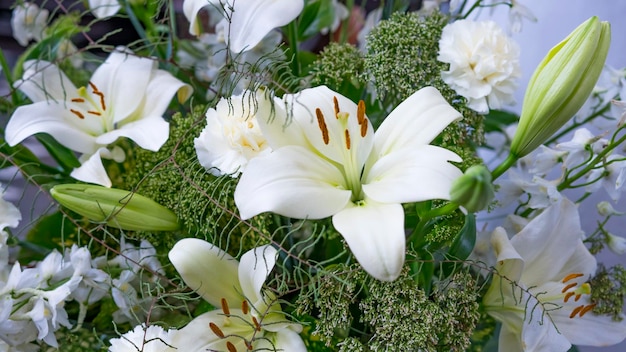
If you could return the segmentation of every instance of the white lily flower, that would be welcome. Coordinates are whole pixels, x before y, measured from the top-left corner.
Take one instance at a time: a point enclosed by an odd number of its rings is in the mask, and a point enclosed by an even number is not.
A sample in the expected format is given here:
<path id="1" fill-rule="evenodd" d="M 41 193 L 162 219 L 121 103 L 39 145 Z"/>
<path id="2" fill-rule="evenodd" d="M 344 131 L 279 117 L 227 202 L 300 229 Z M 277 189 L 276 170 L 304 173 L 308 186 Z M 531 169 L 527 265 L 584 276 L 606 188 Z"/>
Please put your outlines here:
<path id="1" fill-rule="evenodd" d="M 122 8 L 118 0 L 88 0 L 89 6 L 92 13 L 96 18 L 101 19 L 109 17 L 114 15 Z"/>
<path id="2" fill-rule="evenodd" d="M 245 253 L 240 262 L 212 244 L 199 239 L 188 238 L 177 242 L 169 253 L 169 258 L 188 286 L 193 289 L 208 302 L 219 309 L 205 313 L 197 317 L 172 337 L 172 345 L 180 351 L 201 351 L 208 350 L 231 351 L 259 350 L 306 351 L 306 347 L 298 334 L 302 329 L 301 325 L 288 321 L 282 312 L 280 305 L 271 292 L 262 290 L 262 286 L 274 266 L 278 252 L 275 248 L 268 245 L 255 248 Z"/>
<path id="3" fill-rule="evenodd" d="M 274 152 L 250 160 L 237 186 L 234 197 L 242 218 L 247 219 L 260 213 L 270 211 L 284 216 L 301 219 L 320 219 L 332 216 L 333 225 L 342 235 L 364 270 L 379 280 L 393 281 L 399 275 L 405 259 L 404 213 L 401 203 L 415 202 L 433 199 L 448 199 L 452 182 L 463 173 L 448 161 L 462 161 L 454 152 L 428 144 L 449 124 L 462 116 L 452 108 L 435 88 L 427 87 L 418 91 L 398 106 L 385 120 L 375 134 L 365 112 L 365 104 L 361 101 L 358 105 L 338 93 L 323 86 L 304 90 L 297 94 L 284 96 L 282 100 L 272 101 L 259 96 L 257 120 Z M 288 121 L 289 113 L 293 113 L 293 121 Z M 271 123 L 266 120 L 271 115 Z"/>
<path id="4" fill-rule="evenodd" d="M 33 104 L 21 106 L 15 111 L 6 128 L 6 139 L 9 145 L 14 146 L 26 138 L 37 133 L 47 133 L 68 148 L 81 153 L 81 166 L 73 170 L 71 176 L 79 180 L 110 187 L 111 183 L 100 157 L 121 161 L 125 158 L 121 148 L 107 149 L 108 145 L 123 137 L 129 138 L 142 148 L 156 152 L 167 140 L 170 126 L 162 117 L 173 95 L 177 93 L 180 101 L 186 100 L 191 95 L 191 88 L 165 71 L 157 69 L 157 61 L 139 57 L 127 52 L 114 51 L 94 73 L 87 86 L 77 88 L 57 66 L 45 61 L 27 61 L 23 78 L 14 85 L 32 100 Z"/>
<path id="5" fill-rule="evenodd" d="M 189 32 L 194 35 L 200 35 L 200 28 L 197 18 L 198 13 L 203 7 L 211 6 L 225 9 L 224 16 L 230 20 L 230 25 L 226 27 L 226 36 L 230 49 L 236 53 L 244 52 L 255 47 L 272 29 L 286 25 L 296 18 L 304 8 L 304 0 L 184 0 L 183 5 L 183 11 L 190 24 Z"/>
<path id="6" fill-rule="evenodd" d="M 498 261 L 495 270 L 492 283 L 483 300 L 487 312 L 502 323 L 499 341 L 499 351 L 567 351 L 572 344 L 577 345 L 605 346 L 618 343 L 626 337 L 626 320 L 617 323 L 609 316 L 591 313 L 594 306 L 590 300 L 591 285 L 586 281 L 596 272 L 596 262 L 583 243 L 579 216 L 575 205 L 564 198 L 560 203 L 551 206 L 533 220 L 519 233 L 510 239 L 502 228 L 496 229 L 491 237 Z"/>
<path id="7" fill-rule="evenodd" d="M 212 174 L 217 176 L 226 175 L 237 177 L 244 169 L 250 159 L 271 152 L 258 124 L 254 109 L 256 105 L 253 92 L 246 91 L 240 95 L 233 96 L 228 99 L 222 98 L 215 108 L 208 109 L 206 116 L 206 126 L 198 137 L 194 139 L 194 145 L 199 162 Z"/>
<path id="8" fill-rule="evenodd" d="M 41 40 L 43 32 L 46 28 L 49 11 L 45 9 L 41 9 L 37 4 L 26 2 L 19 5 L 12 12 L 11 24 L 13 36 L 21 46 L 27 46 L 30 40 L 33 39 L 37 41 Z"/>

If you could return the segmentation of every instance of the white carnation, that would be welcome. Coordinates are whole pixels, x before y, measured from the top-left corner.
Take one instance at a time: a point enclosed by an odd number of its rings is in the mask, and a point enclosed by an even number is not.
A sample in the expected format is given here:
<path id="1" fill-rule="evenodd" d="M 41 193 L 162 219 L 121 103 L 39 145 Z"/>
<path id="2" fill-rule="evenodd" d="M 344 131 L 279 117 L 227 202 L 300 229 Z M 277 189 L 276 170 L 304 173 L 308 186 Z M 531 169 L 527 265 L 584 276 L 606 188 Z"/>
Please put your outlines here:
<path id="1" fill-rule="evenodd" d="M 207 125 L 201 133 L 199 137 L 195 138 L 194 143 L 199 162 L 214 175 L 218 176 L 227 174 L 236 177 L 243 171 L 249 160 L 263 153 L 269 152 L 270 148 L 257 122 L 255 114 L 256 103 L 250 92 L 247 91 L 240 95 L 220 100 L 215 109 L 209 109 L 206 114 Z"/>
<path id="2" fill-rule="evenodd" d="M 451 64 L 449 70 L 441 72 L 443 80 L 460 95 L 466 98 L 471 109 L 483 114 L 487 113 L 490 109 L 500 109 L 504 104 L 514 104 L 513 94 L 517 87 L 517 79 L 521 74 L 519 60 L 519 47 L 494 21 L 479 21 L 459 20 L 444 27 L 439 44 L 439 50 L 438 61 Z"/>
<path id="3" fill-rule="evenodd" d="M 165 331 L 162 327 L 155 325 L 151 325 L 147 327 L 144 325 L 138 325 L 133 330 L 126 333 L 119 338 L 111 339 L 110 342 L 109 352 L 132 352 L 136 351 L 153 352 L 172 352 L 177 351 L 170 344 L 171 337 L 175 330 Z"/>

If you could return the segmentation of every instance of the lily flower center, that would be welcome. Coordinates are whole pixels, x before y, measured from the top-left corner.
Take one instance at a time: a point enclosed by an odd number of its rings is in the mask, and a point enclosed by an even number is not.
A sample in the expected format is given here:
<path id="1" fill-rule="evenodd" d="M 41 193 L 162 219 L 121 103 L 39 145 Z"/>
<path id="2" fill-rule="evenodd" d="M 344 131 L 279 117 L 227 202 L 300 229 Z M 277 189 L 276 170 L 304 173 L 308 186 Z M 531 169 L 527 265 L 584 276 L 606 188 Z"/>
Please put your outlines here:
<path id="1" fill-rule="evenodd" d="M 251 332 L 250 336 L 233 335 L 231 334 L 227 335 L 218 324 L 211 322 L 209 324 L 209 328 L 218 338 L 223 339 L 234 338 L 241 339 L 246 347 L 247 350 L 253 350 L 252 342 L 256 334 L 262 330 L 261 325 L 256 317 L 251 314 L 251 310 L 248 301 L 244 299 L 242 302 L 241 309 L 242 316 L 232 314 L 226 298 L 221 298 L 221 307 L 224 318 L 222 326 L 227 327 L 231 326 L 234 324 L 246 326 L 250 329 Z M 236 352 L 237 348 L 233 342 L 227 340 L 226 345 L 229 352 Z M 237 322 L 233 321 L 237 318 Z"/>
<path id="2" fill-rule="evenodd" d="M 91 90 L 91 93 L 85 85 L 77 89 L 77 97 L 71 99 L 71 103 L 76 103 L 68 110 L 81 120 L 84 120 L 90 116 L 94 116 L 100 119 L 103 131 L 104 132 L 111 130 L 115 126 L 110 126 L 106 118 L 107 107 L 104 93 L 100 91 L 94 83 L 88 81 L 88 85 Z"/>
<path id="3" fill-rule="evenodd" d="M 362 177 L 364 165 L 364 161 L 358 159 L 358 147 L 361 143 L 358 139 L 363 139 L 366 137 L 369 125 L 369 121 L 365 115 L 365 104 L 363 100 L 360 100 L 357 106 L 356 121 L 351 117 L 349 112 L 341 111 L 337 97 L 333 97 L 334 116 L 338 123 L 331 126 L 338 126 L 333 130 L 329 129 L 325 116 L 320 108 L 316 108 L 315 112 L 322 139 L 325 145 L 329 145 L 332 142 L 341 151 L 342 161 L 341 165 L 337 165 L 343 174 L 347 189 L 352 190 L 352 202 L 358 205 L 364 198 L 362 191 Z"/>
<path id="4" fill-rule="evenodd" d="M 581 273 L 571 273 L 573 274 L 566 275 L 561 282 L 565 285 L 561 292 L 563 295 L 563 302 L 565 303 L 572 299 L 577 303 L 583 295 L 591 295 L 591 285 L 587 282 L 579 285 L 577 281 L 570 282 L 585 275 Z M 590 311 L 594 308 L 596 304 L 594 302 L 593 304 L 583 305 L 576 306 L 572 311 L 569 316 L 570 320 L 577 317 L 583 317 L 586 313 Z"/>

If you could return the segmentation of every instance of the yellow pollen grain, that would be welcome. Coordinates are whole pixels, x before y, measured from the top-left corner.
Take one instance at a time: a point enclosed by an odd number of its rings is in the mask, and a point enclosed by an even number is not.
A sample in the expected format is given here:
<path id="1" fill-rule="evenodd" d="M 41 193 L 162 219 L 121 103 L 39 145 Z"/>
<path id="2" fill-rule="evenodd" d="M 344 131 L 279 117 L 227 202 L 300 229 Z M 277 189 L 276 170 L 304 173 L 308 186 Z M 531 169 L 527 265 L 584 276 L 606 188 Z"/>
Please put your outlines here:
<path id="1" fill-rule="evenodd" d="M 247 314 L 248 314 L 249 310 L 248 302 L 245 300 L 242 301 L 242 306 L 241 308 L 244 315 Z"/>
<path id="2" fill-rule="evenodd" d="M 568 292 L 565 296 L 563 300 L 565 303 L 568 302 L 568 301 L 571 297 L 575 295 L 575 292 Z"/>
<path id="3" fill-rule="evenodd" d="M 318 123 L 318 125 L 322 133 L 324 144 L 328 145 L 329 143 L 329 132 L 327 126 L 325 122 L 323 113 L 322 112 L 318 107 L 316 110 L 316 115 Z"/>
<path id="4" fill-rule="evenodd" d="M 226 344 L 226 346 L 229 352 L 237 352 L 237 350 L 235 346 L 229 341 Z"/>
<path id="5" fill-rule="evenodd" d="M 230 315 L 230 312 L 228 304 L 225 298 L 222 298 L 221 301 L 221 307 L 224 314 L 228 316 Z"/>
<path id="6" fill-rule="evenodd" d="M 582 305 L 573 309 L 569 317 L 570 319 L 574 318 L 577 314 L 583 310 L 585 306 L 583 305 Z"/>
<path id="7" fill-rule="evenodd" d="M 209 324 L 210 329 L 212 330 L 214 334 L 220 338 L 224 338 L 225 336 L 221 329 L 215 324 L 215 323 L 211 322 Z"/>
<path id="8" fill-rule="evenodd" d="M 261 327 L 257 319 L 253 315 L 252 320 L 255 326 L 257 331 L 261 331 Z"/>
<path id="9" fill-rule="evenodd" d="M 349 151 L 350 150 L 351 144 L 350 135 L 348 129 L 346 129 L 345 132 L 345 139 L 346 147 Z"/>
<path id="10" fill-rule="evenodd" d="M 71 102 L 78 103 L 84 103 L 85 101 L 85 99 L 81 98 L 75 98 L 71 99 Z"/>
<path id="11" fill-rule="evenodd" d="M 340 111 L 339 104 L 337 99 L 336 96 L 333 96 L 333 100 L 335 116 L 337 118 L 339 118 L 338 115 Z"/>
<path id="12" fill-rule="evenodd" d="M 584 274 L 580 273 L 573 273 L 568 275 L 563 278 L 562 283 L 566 283 L 566 282 L 576 278 L 584 276 Z"/>
<path id="13" fill-rule="evenodd" d="M 83 119 L 84 119 L 84 115 L 80 112 L 76 110 L 72 109 L 70 109 L 70 113 L 71 112 L 77 116 L 78 118 Z"/>
<path id="14" fill-rule="evenodd" d="M 595 303 L 586 306 L 580 311 L 579 316 L 582 317 L 588 312 L 592 310 L 596 305 Z"/>
<path id="15" fill-rule="evenodd" d="M 573 287 L 577 286 L 577 283 L 572 283 L 566 286 L 562 289 L 562 293 L 564 293 Z"/>

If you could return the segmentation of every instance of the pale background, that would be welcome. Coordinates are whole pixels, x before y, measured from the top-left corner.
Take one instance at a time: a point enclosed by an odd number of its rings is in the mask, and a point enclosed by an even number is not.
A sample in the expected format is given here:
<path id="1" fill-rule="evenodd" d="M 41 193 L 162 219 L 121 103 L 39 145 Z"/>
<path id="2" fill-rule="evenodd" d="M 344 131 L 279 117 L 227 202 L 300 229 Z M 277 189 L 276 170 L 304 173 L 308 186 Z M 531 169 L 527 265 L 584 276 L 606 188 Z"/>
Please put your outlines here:
<path id="1" fill-rule="evenodd" d="M 517 105 L 511 109 L 519 112 L 523 100 L 524 90 L 536 66 L 542 59 L 550 48 L 562 40 L 576 27 L 590 17 L 596 15 L 602 20 L 611 22 L 612 41 L 607 60 L 607 64 L 617 68 L 626 67 L 626 6 L 626 0 L 517 0 L 532 11 L 537 19 L 535 24 L 524 19 L 522 32 L 510 34 L 521 46 L 521 66 L 523 73 L 519 89 L 516 95 Z M 594 199 L 588 199 L 580 210 L 583 227 L 588 232 L 595 228 L 595 222 L 597 218 Z M 493 18 L 488 10 L 483 10 L 479 15 L 480 19 L 492 18 L 506 29 L 508 25 L 508 8 L 501 6 L 494 11 Z M 598 259 L 608 265 L 620 263 L 626 267 L 626 255 L 618 256 L 606 249 Z M 626 237 L 626 217 L 610 219 L 610 228 L 612 233 Z M 618 345 L 606 348 L 579 347 L 582 352 L 602 351 L 611 352 L 626 351 L 626 341 Z M 626 191 L 614 207 L 620 211 L 626 211 Z M 599 196 L 601 200 L 608 199 L 601 189 Z"/>

